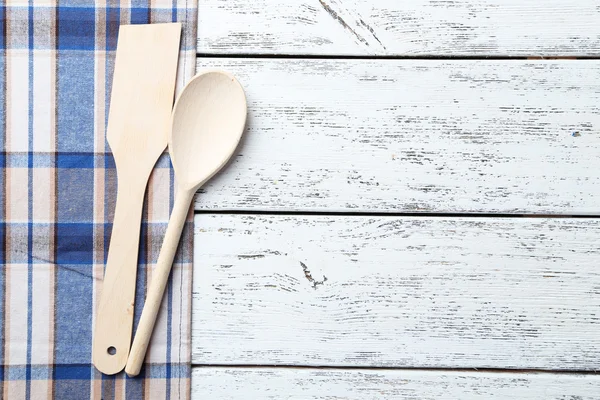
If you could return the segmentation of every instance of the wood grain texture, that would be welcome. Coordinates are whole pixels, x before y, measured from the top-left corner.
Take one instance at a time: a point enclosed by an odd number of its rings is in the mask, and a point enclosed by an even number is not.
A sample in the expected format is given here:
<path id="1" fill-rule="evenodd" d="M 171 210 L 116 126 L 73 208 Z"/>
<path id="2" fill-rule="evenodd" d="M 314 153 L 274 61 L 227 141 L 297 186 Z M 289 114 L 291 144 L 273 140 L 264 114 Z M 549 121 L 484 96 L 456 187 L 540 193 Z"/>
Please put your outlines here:
<path id="1" fill-rule="evenodd" d="M 588 400 L 597 399 L 600 392 L 600 376 L 581 375 L 575 374 L 571 375 L 544 373 L 502 373 L 450 371 L 446 372 L 428 371 L 361 370 L 290 368 L 229 368 L 195 367 L 192 371 L 192 399 L 246 399 L 263 400 L 288 399 L 292 400 L 401 399 L 430 400 L 449 399 L 482 399 L 558 400 L 567 399 Z"/>
<path id="2" fill-rule="evenodd" d="M 596 219 L 380 217 L 271 216 L 203 214 L 195 216 L 195 242 L 193 299 L 193 363 L 216 365 L 275 365 L 424 367 L 443 368 L 493 368 L 591 370 L 600 369 L 600 282 L 599 255 L 600 221 Z"/>
<path id="3" fill-rule="evenodd" d="M 600 52 L 600 5 L 597 0 L 559 0 L 537 1 L 501 0 L 417 0 L 407 1 L 385 0 L 239 0 L 234 2 L 226 0 L 201 0 L 199 4 L 198 51 L 202 53 L 228 54 L 372 55 L 401 56 L 430 55 L 451 56 L 598 56 Z"/>
<path id="4" fill-rule="evenodd" d="M 200 210 L 266 210 L 403 212 L 600 214 L 600 61 L 476 61 L 396 60 L 200 59 L 197 68 L 219 67 L 236 75 L 246 90 L 249 110 L 247 130 L 238 154 L 226 171 L 208 184 L 197 198 L 196 208 Z"/>

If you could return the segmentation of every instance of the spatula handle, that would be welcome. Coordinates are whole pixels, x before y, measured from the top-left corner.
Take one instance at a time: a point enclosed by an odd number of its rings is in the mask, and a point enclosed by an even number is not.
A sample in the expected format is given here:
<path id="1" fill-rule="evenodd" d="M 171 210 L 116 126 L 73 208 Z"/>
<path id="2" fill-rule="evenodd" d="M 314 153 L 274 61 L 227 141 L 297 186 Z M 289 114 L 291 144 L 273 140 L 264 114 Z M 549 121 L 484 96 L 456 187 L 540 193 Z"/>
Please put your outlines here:
<path id="1" fill-rule="evenodd" d="M 130 346 L 134 312 L 134 303 L 141 219 L 146 183 L 146 179 L 141 182 L 129 179 L 119 179 L 116 205 L 112 231 L 106 267 L 96 316 L 93 347 L 93 362 L 97 369 L 106 374 L 112 375 L 122 371 L 126 363 Z"/>
<path id="2" fill-rule="evenodd" d="M 161 304 L 181 235 L 195 191 L 178 190 L 173 208 L 155 269 L 153 269 L 149 288 L 142 313 L 133 342 L 125 370 L 128 376 L 136 376 L 140 372 Z"/>

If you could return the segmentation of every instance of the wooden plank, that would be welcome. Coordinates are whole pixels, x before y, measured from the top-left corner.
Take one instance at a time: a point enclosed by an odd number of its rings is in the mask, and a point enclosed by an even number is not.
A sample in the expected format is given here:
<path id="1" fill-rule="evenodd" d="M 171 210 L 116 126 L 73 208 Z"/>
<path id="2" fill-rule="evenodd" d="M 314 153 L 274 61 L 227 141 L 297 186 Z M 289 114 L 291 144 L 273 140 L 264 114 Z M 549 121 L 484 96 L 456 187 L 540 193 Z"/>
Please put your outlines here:
<path id="1" fill-rule="evenodd" d="M 230 71 L 239 78 L 247 93 L 249 113 L 247 130 L 237 157 L 222 174 L 208 184 L 197 198 L 196 208 L 207 210 L 261 210 L 497 213 L 600 214 L 600 61 L 472 61 L 399 60 L 199 59 L 197 68 L 216 67 Z"/>
<path id="2" fill-rule="evenodd" d="M 280 365 L 546 369 L 591 370 L 600 369 L 600 281 L 599 256 L 600 219 L 388 217 L 351 217 L 202 214 L 196 216 L 193 297 L 193 363 L 216 365 Z"/>
<path id="3" fill-rule="evenodd" d="M 420 400 L 461 399 L 485 400 L 492 399 L 547 400 L 569 399 L 585 400 L 597 399 L 600 392 L 600 376 L 575 374 L 535 373 L 505 373 L 450 371 L 396 370 L 361 370 L 290 368 L 233 368 L 195 367 L 192 371 L 192 399 L 252 399 L 256 400 L 279 399 L 307 400 L 378 399 L 416 399 Z"/>
<path id="4" fill-rule="evenodd" d="M 600 7 L 597 0 L 555 0 L 539 1 L 501 0 L 416 0 L 400 2 L 395 0 L 372 0 L 368 1 L 350 0 L 238 0 L 234 2 L 225 0 L 200 0 L 199 7 L 198 52 L 214 54 L 289 54 L 312 55 L 445 56 L 600 56 Z"/>

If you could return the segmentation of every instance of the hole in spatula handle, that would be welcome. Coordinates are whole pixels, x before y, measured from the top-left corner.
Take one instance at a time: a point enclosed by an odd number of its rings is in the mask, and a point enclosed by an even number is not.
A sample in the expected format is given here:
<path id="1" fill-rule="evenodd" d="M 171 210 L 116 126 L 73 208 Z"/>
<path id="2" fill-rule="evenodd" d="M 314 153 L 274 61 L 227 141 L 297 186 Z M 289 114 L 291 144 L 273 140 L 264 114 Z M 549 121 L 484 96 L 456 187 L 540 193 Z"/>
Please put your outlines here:
<path id="1" fill-rule="evenodd" d="M 112 346 L 110 346 L 109 348 L 108 346 L 107 353 L 110 355 L 115 355 L 116 353 L 116 348 Z"/>

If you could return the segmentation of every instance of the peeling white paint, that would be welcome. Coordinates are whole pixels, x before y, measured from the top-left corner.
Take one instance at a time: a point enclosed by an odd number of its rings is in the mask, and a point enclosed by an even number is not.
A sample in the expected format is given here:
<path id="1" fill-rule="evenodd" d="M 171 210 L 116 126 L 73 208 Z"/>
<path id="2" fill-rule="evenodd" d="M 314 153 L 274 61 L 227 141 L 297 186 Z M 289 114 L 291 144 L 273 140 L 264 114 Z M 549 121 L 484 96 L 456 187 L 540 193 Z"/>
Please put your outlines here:
<path id="1" fill-rule="evenodd" d="M 595 376 L 575 374 L 571 375 L 544 373 L 517 373 L 513 372 L 497 373 L 470 371 L 358 370 L 326 369 L 265 368 L 199 367 L 193 369 L 192 390 L 192 399 L 269 400 L 341 400 L 354 399 L 359 400 L 378 399 L 437 400 L 463 399 L 482 400 L 513 399 L 526 400 L 561 400 L 565 399 L 596 400 L 600 391 L 600 376 Z"/>
<path id="2" fill-rule="evenodd" d="M 197 67 L 219 67 L 234 73 L 246 89 L 249 111 L 247 129 L 237 155 L 226 169 L 206 186 L 197 197 L 196 208 L 205 210 L 410 212 L 552 214 L 600 214 L 600 61 L 485 61 L 237 59 L 199 59 Z"/>
<path id="3" fill-rule="evenodd" d="M 198 52 L 213 54 L 263 54 L 429 56 L 600 56 L 600 9 L 596 0 L 548 0 L 544 1 L 498 0 L 416 0 L 407 1 L 386 0 L 201 0 L 199 6 Z"/>
<path id="4" fill-rule="evenodd" d="M 278 365 L 383 367 L 550 369 L 595 370 L 600 369 L 600 272 L 598 268 L 600 221 L 596 219 L 547 218 L 286 216 L 197 214 L 196 218 L 193 295 L 193 363 L 208 365 Z M 306 269 L 313 277 L 307 280 Z M 280 238 L 293 238 L 293 243 Z"/>

